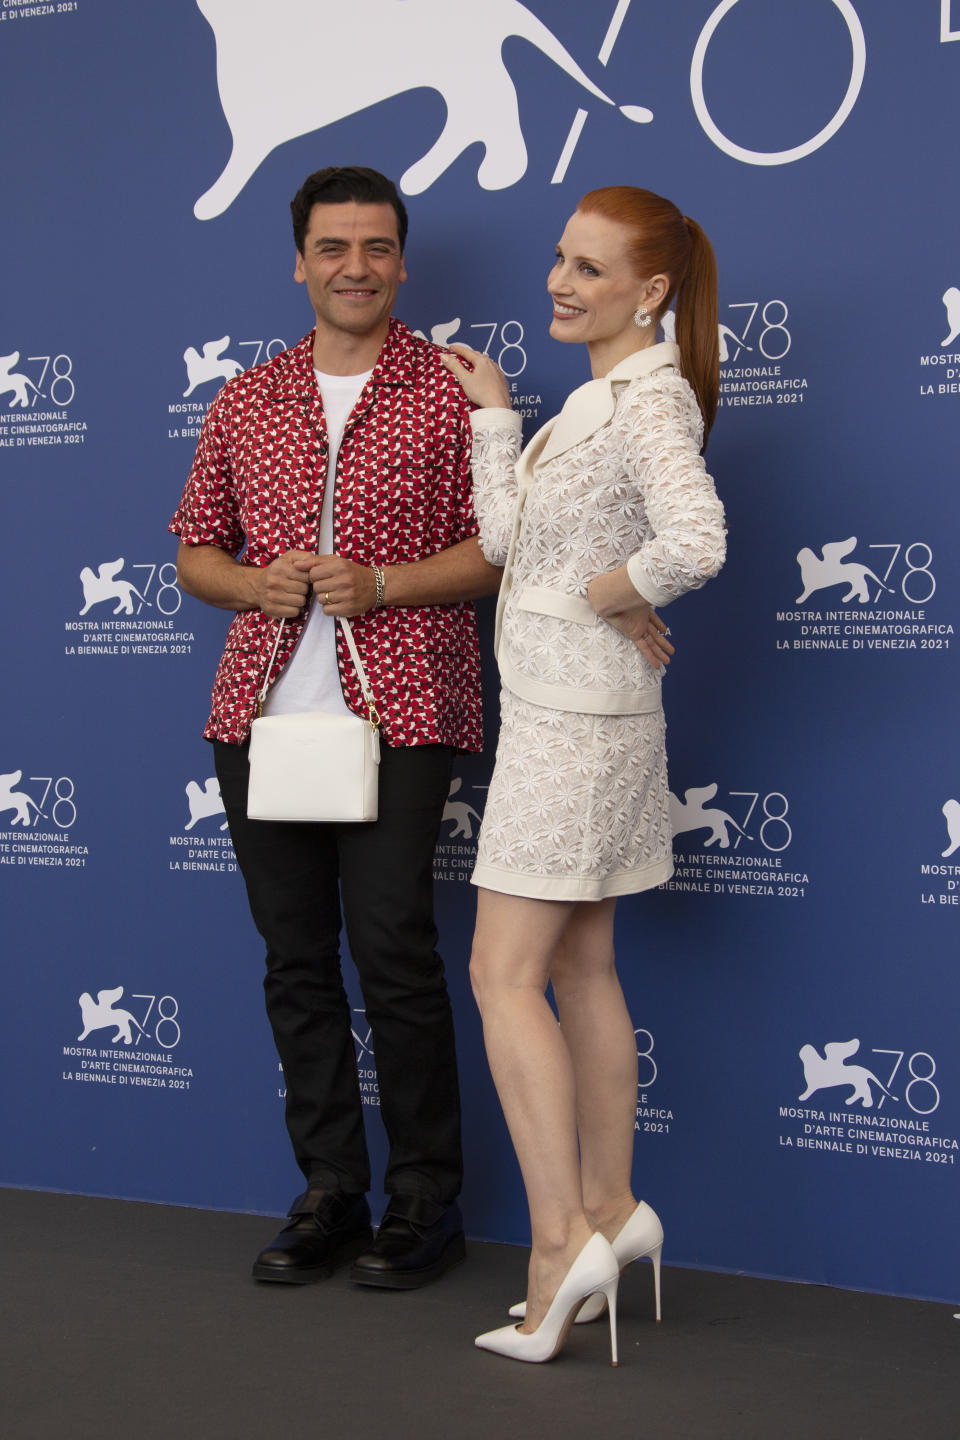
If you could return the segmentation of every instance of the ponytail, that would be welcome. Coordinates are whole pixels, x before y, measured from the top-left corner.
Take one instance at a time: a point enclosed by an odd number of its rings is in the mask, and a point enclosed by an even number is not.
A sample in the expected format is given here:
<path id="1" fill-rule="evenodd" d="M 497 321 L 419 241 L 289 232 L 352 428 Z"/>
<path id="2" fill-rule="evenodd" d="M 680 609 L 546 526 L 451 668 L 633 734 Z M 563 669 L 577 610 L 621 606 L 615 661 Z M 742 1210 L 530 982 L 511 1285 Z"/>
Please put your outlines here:
<path id="1" fill-rule="evenodd" d="M 704 421 L 704 449 L 716 414 L 719 392 L 719 365 L 717 268 L 713 248 L 700 226 L 688 217 L 683 217 L 691 242 L 690 259 L 684 276 L 676 291 L 676 340 L 680 351 L 683 372 L 695 394 Z"/>

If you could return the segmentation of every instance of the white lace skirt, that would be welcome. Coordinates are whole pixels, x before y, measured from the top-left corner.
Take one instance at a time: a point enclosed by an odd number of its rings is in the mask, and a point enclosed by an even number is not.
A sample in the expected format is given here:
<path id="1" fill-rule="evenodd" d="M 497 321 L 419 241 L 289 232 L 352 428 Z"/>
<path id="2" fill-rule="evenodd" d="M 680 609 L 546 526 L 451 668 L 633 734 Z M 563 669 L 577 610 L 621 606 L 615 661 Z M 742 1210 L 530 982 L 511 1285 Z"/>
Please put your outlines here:
<path id="1" fill-rule="evenodd" d="M 493 774 L 479 838 L 473 883 L 489 890 L 541 899 L 592 900 L 640 891 L 662 884 L 674 872 L 663 713 L 628 715 L 592 715 L 540 707 L 501 691 L 501 728 Z"/>

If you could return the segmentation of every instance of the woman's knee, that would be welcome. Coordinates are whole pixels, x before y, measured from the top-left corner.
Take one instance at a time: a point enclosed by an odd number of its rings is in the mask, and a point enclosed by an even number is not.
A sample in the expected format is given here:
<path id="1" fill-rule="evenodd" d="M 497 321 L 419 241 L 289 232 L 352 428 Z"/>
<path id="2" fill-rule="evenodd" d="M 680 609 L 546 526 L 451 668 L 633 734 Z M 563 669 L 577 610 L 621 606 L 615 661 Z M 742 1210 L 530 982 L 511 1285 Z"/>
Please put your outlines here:
<path id="1" fill-rule="evenodd" d="M 547 961 L 504 945 L 489 946 L 475 940 L 470 960 L 469 973 L 474 996 L 482 1015 L 486 1008 L 494 1007 L 520 999 L 526 1000 L 531 995 L 545 996 L 549 981 Z"/>
<path id="2" fill-rule="evenodd" d="M 541 996 L 546 993 L 554 947 L 569 913 L 570 905 L 502 895 L 481 889 L 469 971 L 473 992 L 482 1011 L 484 999 L 492 999 L 510 992 L 538 990 Z"/>
<path id="3" fill-rule="evenodd" d="M 563 936 L 553 955 L 551 966 L 551 979 L 555 992 L 575 993 L 594 985 L 605 985 L 616 979 L 615 959 L 612 945 L 599 945 L 583 946 Z"/>
<path id="4" fill-rule="evenodd" d="M 474 998 L 482 1014 L 483 1005 L 482 1001 L 492 982 L 493 958 L 486 946 L 475 938 L 472 947 L 468 973 Z"/>

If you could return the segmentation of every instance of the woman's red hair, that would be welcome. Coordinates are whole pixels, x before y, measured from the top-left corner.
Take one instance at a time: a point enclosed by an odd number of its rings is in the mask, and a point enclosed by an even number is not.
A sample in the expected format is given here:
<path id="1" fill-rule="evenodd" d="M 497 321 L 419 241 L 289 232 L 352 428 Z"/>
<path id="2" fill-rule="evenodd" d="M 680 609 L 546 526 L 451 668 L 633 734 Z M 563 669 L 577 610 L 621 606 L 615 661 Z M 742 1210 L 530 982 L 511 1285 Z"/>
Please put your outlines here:
<path id="1" fill-rule="evenodd" d="M 645 279 L 661 273 L 668 277 L 669 289 L 654 318 L 658 320 L 676 297 L 676 339 L 680 352 L 683 372 L 695 394 L 704 422 L 704 445 L 716 413 L 719 391 L 719 364 L 717 270 L 713 247 L 698 224 L 682 214 L 672 202 L 645 189 L 629 186 L 610 186 L 588 192 L 581 200 L 577 209 L 584 214 L 597 214 L 623 225 L 630 233 L 629 254 L 639 278 Z"/>

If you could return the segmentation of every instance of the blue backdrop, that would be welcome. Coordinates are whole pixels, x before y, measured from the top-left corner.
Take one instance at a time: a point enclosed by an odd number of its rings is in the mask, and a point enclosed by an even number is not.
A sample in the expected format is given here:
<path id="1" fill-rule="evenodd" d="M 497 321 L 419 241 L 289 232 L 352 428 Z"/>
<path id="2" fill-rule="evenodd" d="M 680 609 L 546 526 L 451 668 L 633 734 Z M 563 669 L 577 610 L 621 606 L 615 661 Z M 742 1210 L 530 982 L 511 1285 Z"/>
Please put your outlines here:
<path id="1" fill-rule="evenodd" d="M 282 1123 L 283 1082 L 261 1008 L 261 960 L 200 732 L 227 618 L 180 594 L 166 527 L 190 463 L 201 416 L 224 378 L 297 340 L 312 323 L 293 271 L 287 202 L 307 172 L 327 163 L 367 163 L 403 180 L 412 220 L 399 315 L 430 338 L 467 340 L 497 356 L 533 426 L 587 377 L 584 353 L 549 342 L 544 282 L 554 243 L 581 193 L 604 183 L 639 183 L 671 196 L 712 235 L 721 268 L 722 403 L 708 457 L 729 515 L 730 559 L 719 581 L 667 611 L 678 653 L 665 686 L 678 867 L 672 884 L 619 906 L 618 958 L 639 1042 L 636 1187 L 665 1217 L 669 1261 L 957 1300 L 960 797 L 956 716 L 960 581 L 956 457 L 960 372 L 960 250 L 951 141 L 960 64 L 960 0 L 685 0 L 668 8 L 645 0 L 352 0 L 0 1 L 5 232 L 0 349 L 5 704 L 0 745 L 0 869 L 7 956 L 0 1053 L 5 1096 L 2 1183 L 279 1214 L 298 1184 Z M 464 1211 L 472 1235 L 522 1241 L 527 1231 L 522 1187 L 489 1078 L 465 971 L 476 892 L 467 884 L 496 731 L 487 610 L 489 752 L 458 763 L 437 859 L 438 907 L 458 1026 L 468 1148 Z M 357 1051 L 376 1162 L 382 1163 L 374 1058 L 355 985 Z"/>

